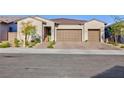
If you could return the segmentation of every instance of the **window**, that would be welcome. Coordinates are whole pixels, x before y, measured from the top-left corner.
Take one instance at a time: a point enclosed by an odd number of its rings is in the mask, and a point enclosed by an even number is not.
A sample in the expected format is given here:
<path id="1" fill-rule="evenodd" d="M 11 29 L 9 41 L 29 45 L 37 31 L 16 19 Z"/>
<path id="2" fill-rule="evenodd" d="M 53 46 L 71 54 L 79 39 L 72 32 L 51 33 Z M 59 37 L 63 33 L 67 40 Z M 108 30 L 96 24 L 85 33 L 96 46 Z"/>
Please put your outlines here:
<path id="1" fill-rule="evenodd" d="M 13 28 L 11 27 L 9 27 L 9 32 L 13 32 Z"/>

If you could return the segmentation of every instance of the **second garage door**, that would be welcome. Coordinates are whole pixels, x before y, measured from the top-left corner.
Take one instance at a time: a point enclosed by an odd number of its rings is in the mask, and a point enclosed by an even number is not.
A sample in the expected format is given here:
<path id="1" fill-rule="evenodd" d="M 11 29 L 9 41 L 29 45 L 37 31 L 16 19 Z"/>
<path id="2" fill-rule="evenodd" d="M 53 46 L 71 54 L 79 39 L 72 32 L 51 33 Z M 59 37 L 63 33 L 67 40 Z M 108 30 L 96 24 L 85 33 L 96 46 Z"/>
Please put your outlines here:
<path id="1" fill-rule="evenodd" d="M 75 41 L 73 42 L 80 41 L 81 43 L 82 37 L 82 30 L 80 29 L 76 30 L 78 29 L 74 30 L 76 29 L 58 29 L 57 32 L 57 41 Z"/>
<path id="2" fill-rule="evenodd" d="M 88 29 L 88 41 L 91 42 L 100 42 L 100 29 Z"/>

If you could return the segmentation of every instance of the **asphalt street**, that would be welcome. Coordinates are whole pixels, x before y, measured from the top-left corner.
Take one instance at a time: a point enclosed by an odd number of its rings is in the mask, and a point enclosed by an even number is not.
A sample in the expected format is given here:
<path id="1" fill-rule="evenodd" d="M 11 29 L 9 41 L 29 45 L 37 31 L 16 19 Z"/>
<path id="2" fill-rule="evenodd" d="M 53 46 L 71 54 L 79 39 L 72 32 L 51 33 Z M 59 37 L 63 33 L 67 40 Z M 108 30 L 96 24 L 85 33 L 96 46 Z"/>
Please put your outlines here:
<path id="1" fill-rule="evenodd" d="M 8 53 L 10 54 L 0 54 L 0 78 L 92 78 L 123 78 L 124 76 L 124 56 L 122 55 L 91 55 L 73 54 L 12 54 Z"/>

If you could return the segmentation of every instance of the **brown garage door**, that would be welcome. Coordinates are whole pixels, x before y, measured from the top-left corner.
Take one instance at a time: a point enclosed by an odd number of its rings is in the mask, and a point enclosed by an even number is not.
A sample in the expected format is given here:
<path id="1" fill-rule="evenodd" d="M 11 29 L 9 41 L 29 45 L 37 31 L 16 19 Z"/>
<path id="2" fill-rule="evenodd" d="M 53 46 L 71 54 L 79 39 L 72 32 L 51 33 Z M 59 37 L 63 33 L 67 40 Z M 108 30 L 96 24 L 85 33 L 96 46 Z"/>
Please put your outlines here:
<path id="1" fill-rule="evenodd" d="M 88 29 L 88 41 L 93 42 L 100 42 L 100 29 Z"/>
<path id="2" fill-rule="evenodd" d="M 80 29 L 77 30 L 73 29 L 58 29 L 57 32 L 57 41 L 72 41 L 76 42 L 77 41 L 81 41 L 82 39 L 82 30 Z"/>

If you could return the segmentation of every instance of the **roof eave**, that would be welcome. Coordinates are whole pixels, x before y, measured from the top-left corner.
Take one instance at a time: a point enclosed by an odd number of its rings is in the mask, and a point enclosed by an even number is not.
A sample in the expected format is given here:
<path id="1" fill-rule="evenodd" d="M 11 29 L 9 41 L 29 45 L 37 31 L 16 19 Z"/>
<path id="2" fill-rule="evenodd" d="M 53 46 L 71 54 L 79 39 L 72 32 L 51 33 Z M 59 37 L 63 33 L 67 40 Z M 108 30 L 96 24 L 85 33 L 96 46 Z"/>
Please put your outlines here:
<path id="1" fill-rule="evenodd" d="M 103 23 L 106 25 L 107 25 L 107 23 L 103 21 L 102 21 L 94 18 L 90 20 L 85 23 L 95 20 Z"/>

